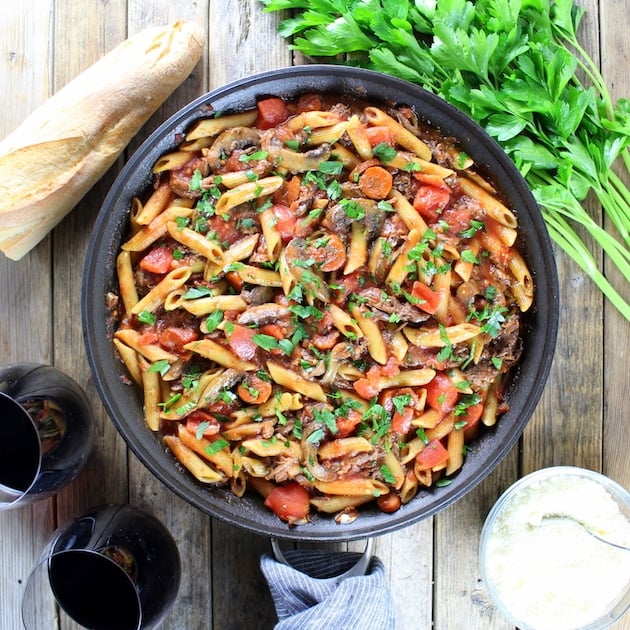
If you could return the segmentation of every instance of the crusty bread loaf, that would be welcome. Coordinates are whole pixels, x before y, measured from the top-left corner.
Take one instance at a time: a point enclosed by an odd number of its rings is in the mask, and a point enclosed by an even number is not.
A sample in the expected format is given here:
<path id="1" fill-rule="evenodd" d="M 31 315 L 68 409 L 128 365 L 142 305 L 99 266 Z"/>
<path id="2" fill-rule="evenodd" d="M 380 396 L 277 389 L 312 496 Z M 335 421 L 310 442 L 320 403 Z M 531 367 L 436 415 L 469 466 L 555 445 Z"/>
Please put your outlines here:
<path id="1" fill-rule="evenodd" d="M 147 29 L 126 40 L 62 88 L 38 108 L 14 131 L 0 143 L 0 249 L 11 259 L 18 260 L 38 243 L 79 201 L 103 175 L 146 121 L 191 72 L 201 56 L 205 41 L 204 30 L 195 23 L 178 21 L 171 25 Z"/>

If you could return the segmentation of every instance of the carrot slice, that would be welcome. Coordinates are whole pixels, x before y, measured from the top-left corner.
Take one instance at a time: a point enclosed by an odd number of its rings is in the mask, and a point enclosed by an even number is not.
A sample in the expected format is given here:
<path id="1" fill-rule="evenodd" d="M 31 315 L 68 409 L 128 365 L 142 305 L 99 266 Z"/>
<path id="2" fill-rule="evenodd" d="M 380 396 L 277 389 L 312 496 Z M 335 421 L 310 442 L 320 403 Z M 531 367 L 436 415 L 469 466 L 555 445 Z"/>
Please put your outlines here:
<path id="1" fill-rule="evenodd" d="M 267 401 L 271 395 L 272 391 L 272 387 L 270 383 L 253 374 L 248 374 L 244 380 L 239 385 L 237 389 L 238 396 L 245 402 L 249 404 L 261 404 Z"/>
<path id="2" fill-rule="evenodd" d="M 391 190 L 393 179 L 391 173 L 384 168 L 379 166 L 371 166 L 362 173 L 358 183 L 359 188 L 366 197 L 377 200 L 385 199 Z"/>

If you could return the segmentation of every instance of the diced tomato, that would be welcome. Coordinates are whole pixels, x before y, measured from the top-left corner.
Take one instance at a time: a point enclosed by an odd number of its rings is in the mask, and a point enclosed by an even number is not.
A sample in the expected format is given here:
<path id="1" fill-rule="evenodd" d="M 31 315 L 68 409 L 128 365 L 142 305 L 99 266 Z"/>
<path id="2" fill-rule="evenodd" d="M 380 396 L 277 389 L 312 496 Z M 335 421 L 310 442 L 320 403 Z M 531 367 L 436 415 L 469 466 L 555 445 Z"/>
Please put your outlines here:
<path id="1" fill-rule="evenodd" d="M 406 387 L 405 388 L 389 389 L 382 392 L 379 397 L 379 402 L 385 409 L 388 413 L 392 414 L 391 425 L 393 431 L 399 434 L 404 435 L 410 430 L 412 421 L 418 401 L 417 393 L 411 388 Z M 401 404 L 402 402 L 408 400 L 408 405 Z"/>
<path id="2" fill-rule="evenodd" d="M 229 336 L 228 343 L 234 354 L 242 360 L 248 361 L 254 359 L 258 347 L 253 340 L 253 337 L 257 331 L 238 324 L 233 324 L 233 330 Z"/>
<path id="3" fill-rule="evenodd" d="M 478 431 L 480 421 L 484 407 L 484 403 L 480 402 L 467 408 L 465 413 L 458 419 L 466 422 L 466 426 L 464 428 L 464 438 L 465 442 L 468 442 L 475 438 Z"/>
<path id="4" fill-rule="evenodd" d="M 378 395 L 380 391 L 378 384 L 379 379 L 383 376 L 396 376 L 400 371 L 400 363 L 395 357 L 389 356 L 385 364 L 372 366 L 366 373 L 366 378 L 357 379 L 353 384 L 354 389 L 362 397 L 368 400 Z"/>
<path id="5" fill-rule="evenodd" d="M 472 216 L 470 209 L 462 208 L 449 207 L 442 215 L 441 217 L 446 225 L 448 225 L 448 233 L 455 235 L 470 228 L 470 223 Z"/>
<path id="6" fill-rule="evenodd" d="M 430 314 L 434 314 L 437 310 L 440 304 L 441 299 L 440 294 L 432 289 L 421 281 L 414 281 L 412 286 L 411 295 L 421 301 L 414 305 L 420 309 Z"/>
<path id="7" fill-rule="evenodd" d="M 195 410 L 186 417 L 185 427 L 191 433 L 197 436 L 201 425 L 201 435 L 207 438 L 218 434 L 221 428 L 220 422 L 211 414 L 201 410 Z"/>
<path id="8" fill-rule="evenodd" d="M 337 433 L 335 437 L 340 438 L 351 436 L 362 419 L 361 413 L 354 409 L 350 409 L 346 416 L 336 418 Z"/>
<path id="9" fill-rule="evenodd" d="M 228 221 L 222 216 L 218 215 L 214 215 L 208 219 L 208 231 L 215 233 L 218 240 L 223 243 L 232 244 L 242 237 L 242 234 L 237 225 L 235 220 L 228 218 Z"/>
<path id="10" fill-rule="evenodd" d="M 242 150 L 235 150 L 227 159 L 221 168 L 221 172 L 225 172 L 244 171 L 253 168 L 254 165 L 252 161 L 241 159 L 243 155 L 246 155 L 246 152 Z"/>
<path id="11" fill-rule="evenodd" d="M 386 363 L 383 365 L 378 367 L 379 375 L 386 376 L 397 376 L 400 372 L 400 362 L 393 356 L 389 356 Z"/>
<path id="12" fill-rule="evenodd" d="M 308 518 L 310 497 L 308 491 L 296 482 L 289 482 L 281 486 L 276 486 L 265 499 L 264 504 L 282 520 L 291 524 L 296 524 L 305 522 Z"/>
<path id="13" fill-rule="evenodd" d="M 424 217 L 429 223 L 436 223 L 440 217 L 440 213 L 444 210 L 450 199 L 450 193 L 447 188 L 430 185 L 421 185 L 418 189 L 414 198 L 413 205 L 420 215 Z"/>
<path id="14" fill-rule="evenodd" d="M 373 126 L 366 128 L 366 135 L 372 147 L 385 143 L 393 147 L 394 142 L 390 127 L 384 126 Z"/>
<path id="15" fill-rule="evenodd" d="M 507 264 L 510 256 L 510 248 L 503 240 L 500 234 L 501 226 L 497 221 L 487 216 L 484 220 L 486 233 L 484 236 L 485 246 L 486 249 L 491 252 L 491 256 L 493 260 L 497 260 L 501 264 Z"/>
<path id="16" fill-rule="evenodd" d="M 416 456 L 416 460 L 419 470 L 426 470 L 431 469 L 447 461 L 448 457 L 448 452 L 439 439 L 432 439 Z"/>
<path id="17" fill-rule="evenodd" d="M 148 329 L 140 335 L 138 340 L 138 344 L 142 346 L 158 344 L 159 336 L 155 329 Z"/>
<path id="18" fill-rule="evenodd" d="M 365 400 L 370 400 L 379 394 L 379 391 L 373 381 L 367 378 L 359 378 L 353 382 L 353 387 L 358 394 Z"/>
<path id="19" fill-rule="evenodd" d="M 198 336 L 197 332 L 191 328 L 179 327 L 168 327 L 159 334 L 159 342 L 162 347 L 172 352 L 182 353 L 184 350 L 183 346 L 186 344 L 196 340 Z"/>
<path id="20" fill-rule="evenodd" d="M 280 204 L 274 204 L 269 210 L 274 216 L 275 227 L 283 242 L 286 243 L 293 237 L 297 220 L 296 216 L 288 206 Z"/>
<path id="21" fill-rule="evenodd" d="M 413 407 L 408 406 L 403 408 L 403 412 L 395 411 L 392 417 L 391 423 L 391 427 L 394 432 L 401 435 L 404 435 L 409 432 L 414 415 L 414 411 Z"/>
<path id="22" fill-rule="evenodd" d="M 443 372 L 438 371 L 430 382 L 425 386 L 427 393 L 427 404 L 433 409 L 439 412 L 442 417 L 451 411 L 456 405 L 459 395 L 459 391 L 455 386 L 451 379 Z"/>
<path id="23" fill-rule="evenodd" d="M 294 176 L 289 179 L 285 180 L 282 186 L 272 196 L 273 203 L 282 205 L 289 206 L 298 199 L 301 187 L 301 180 L 299 176 Z"/>
<path id="24" fill-rule="evenodd" d="M 259 129 L 268 129 L 277 126 L 286 120 L 289 116 L 289 111 L 286 104 L 281 98 L 275 97 L 267 98 L 257 102 L 258 115 L 254 125 Z"/>
<path id="25" fill-rule="evenodd" d="M 305 94 L 300 97 L 296 106 L 296 113 L 301 113 L 307 111 L 321 111 L 323 107 L 323 104 L 321 96 L 316 94 Z"/>
<path id="26" fill-rule="evenodd" d="M 285 330 L 280 324 L 274 323 L 268 323 L 270 324 L 265 324 L 261 327 L 260 332 L 264 334 L 269 335 L 276 338 L 276 339 L 280 340 L 285 338 Z"/>
<path id="27" fill-rule="evenodd" d="M 142 259 L 139 264 L 142 269 L 151 273 L 160 274 L 164 274 L 169 272 L 171 268 L 171 264 L 173 260 L 173 255 L 171 249 L 167 247 L 162 246 L 151 249 Z"/>
<path id="28" fill-rule="evenodd" d="M 358 293 L 362 288 L 366 288 L 374 285 L 373 281 L 367 277 L 357 272 L 353 272 L 349 274 L 341 276 L 336 279 L 335 286 L 337 287 L 335 290 L 336 297 L 335 302 L 337 304 L 343 304 L 350 297 L 352 293 Z"/>

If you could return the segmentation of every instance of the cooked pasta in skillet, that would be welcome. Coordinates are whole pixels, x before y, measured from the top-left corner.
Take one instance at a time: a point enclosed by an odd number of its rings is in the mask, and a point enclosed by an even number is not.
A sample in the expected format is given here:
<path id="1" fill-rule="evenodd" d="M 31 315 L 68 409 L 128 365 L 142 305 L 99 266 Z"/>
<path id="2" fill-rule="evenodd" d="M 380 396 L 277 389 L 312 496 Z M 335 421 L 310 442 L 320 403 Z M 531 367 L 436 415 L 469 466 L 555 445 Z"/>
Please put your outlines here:
<path id="1" fill-rule="evenodd" d="M 508 408 L 503 396 L 504 378 L 521 354 L 521 314 L 532 306 L 534 283 L 517 246 L 517 217 L 454 142 L 420 123 L 412 108 L 382 107 L 310 93 L 291 103 L 275 97 L 262 99 L 252 111 L 203 119 L 190 129 L 179 146 L 154 164 L 154 186 L 147 199 L 135 199 L 130 212 L 129 233 L 117 257 L 118 294 L 109 298 L 116 325 L 113 342 L 132 379 L 142 390 L 147 427 L 157 432 L 186 471 L 204 484 L 227 484 L 238 497 L 250 489 L 261 494 L 272 511 L 291 525 L 305 523 L 312 510 L 336 515 L 337 522 L 352 522 L 361 504 L 374 501 L 387 513 L 412 499 L 420 488 L 444 483 L 464 465 L 465 454 L 480 427 L 493 425 Z"/>

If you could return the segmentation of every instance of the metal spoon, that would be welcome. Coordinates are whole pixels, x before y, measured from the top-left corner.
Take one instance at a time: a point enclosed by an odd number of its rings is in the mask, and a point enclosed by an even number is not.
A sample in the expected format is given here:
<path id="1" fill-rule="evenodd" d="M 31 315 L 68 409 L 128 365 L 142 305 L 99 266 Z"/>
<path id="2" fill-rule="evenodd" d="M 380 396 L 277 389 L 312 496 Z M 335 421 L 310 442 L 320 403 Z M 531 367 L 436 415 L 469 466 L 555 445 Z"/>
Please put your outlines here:
<path id="1" fill-rule="evenodd" d="M 555 521 L 557 522 L 570 521 L 577 524 L 581 527 L 590 535 L 604 543 L 625 551 L 630 551 L 630 547 L 614 542 L 602 537 L 594 532 L 582 521 L 568 514 L 545 514 L 542 518 L 543 521 Z"/>

